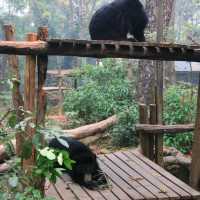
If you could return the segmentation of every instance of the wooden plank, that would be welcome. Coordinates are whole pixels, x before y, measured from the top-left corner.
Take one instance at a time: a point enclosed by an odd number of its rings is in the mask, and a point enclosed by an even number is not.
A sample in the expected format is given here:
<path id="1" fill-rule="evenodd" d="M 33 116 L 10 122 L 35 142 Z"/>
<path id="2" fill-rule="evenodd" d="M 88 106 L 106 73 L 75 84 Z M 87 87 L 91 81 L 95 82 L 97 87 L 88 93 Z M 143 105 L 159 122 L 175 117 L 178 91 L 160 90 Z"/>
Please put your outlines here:
<path id="1" fill-rule="evenodd" d="M 100 193 L 108 200 L 112 199 L 112 200 L 114 199 L 119 200 L 117 199 L 124 200 L 131 200 L 131 199 L 126 193 L 121 190 L 121 188 L 116 185 L 113 181 L 109 180 L 109 182 L 111 185 L 111 189 L 101 190 Z"/>
<path id="2" fill-rule="evenodd" d="M 97 200 L 105 200 L 104 196 L 98 191 L 94 190 L 90 190 L 86 188 L 83 188 L 89 195 L 92 199 Z M 109 199 L 112 199 L 112 197 L 109 197 Z"/>
<path id="3" fill-rule="evenodd" d="M 112 187 L 108 189 L 103 190 L 99 190 L 99 191 L 105 199 L 110 200 L 110 199 L 115 200 L 119 200 L 117 199 L 124 200 L 131 200 L 131 198 L 118 187 L 115 183 L 110 180 L 108 181 L 110 182 Z M 65 174 L 63 177 L 63 178 L 65 181 L 67 185 L 72 183 L 72 182 L 71 178 L 67 175 Z M 100 163 L 99 164 L 101 165 L 101 162 L 99 161 Z"/>
<path id="4" fill-rule="evenodd" d="M 134 162 L 130 162 L 130 158 L 128 161 L 128 158 L 120 152 L 118 152 L 116 153 L 107 155 L 113 162 L 117 163 L 118 166 L 125 171 L 135 180 L 142 185 L 143 188 L 150 192 L 154 195 L 154 197 L 161 199 L 169 199 L 178 199 L 180 198 L 178 195 L 168 188 L 162 183 L 156 179 L 150 174 Z M 137 174 L 137 175 L 135 178 L 135 174 Z"/>
<path id="5" fill-rule="evenodd" d="M 199 45 L 189 45 L 177 44 L 166 42 L 157 43 L 155 42 L 138 42 L 124 41 L 120 41 L 98 40 L 84 40 L 66 39 L 49 39 L 48 41 L 49 45 L 54 45 L 63 43 L 67 44 L 71 44 L 71 43 L 75 45 L 78 44 L 82 45 L 85 44 L 100 44 L 104 43 L 108 45 L 108 44 L 113 45 L 111 44 L 127 45 L 132 44 L 136 47 L 141 47 L 145 46 L 148 47 L 152 47 L 156 46 L 162 48 L 178 48 L 195 49 L 199 49 Z"/>
<path id="6" fill-rule="evenodd" d="M 56 190 L 54 186 L 51 184 L 49 188 L 45 193 L 45 196 L 49 197 L 53 197 L 57 200 L 64 200 L 62 199 L 61 199 Z"/>
<path id="7" fill-rule="evenodd" d="M 148 165 L 152 168 L 162 176 L 169 180 L 184 191 L 191 195 L 194 198 L 192 199 L 196 199 L 200 198 L 200 192 L 199 192 L 195 190 L 179 179 L 178 179 L 174 176 L 165 170 L 161 167 L 156 164 L 143 156 L 140 153 L 132 151 L 130 152 L 134 155 L 139 159 Z"/>
<path id="8" fill-rule="evenodd" d="M 117 171 L 115 171 L 105 164 L 102 158 L 98 158 L 101 160 L 100 164 L 100 168 L 105 172 L 114 183 L 132 199 L 136 199 L 140 200 L 145 198 L 144 197 L 134 189 L 125 181 L 120 177 L 118 175 Z"/>
<path id="9" fill-rule="evenodd" d="M 140 176 L 125 165 L 121 164 L 120 161 L 120 160 L 115 159 L 114 155 L 110 154 L 103 158 L 103 159 L 106 164 L 115 171 L 117 171 L 119 176 L 125 181 L 133 188 L 142 195 L 143 195 L 145 199 L 155 199 L 156 197 L 155 193 L 152 194 L 149 190 L 145 189 L 151 186 L 150 185 L 144 178 Z M 158 194 L 159 197 L 163 199 L 167 199 L 167 197 L 166 195 Z M 154 190 L 156 190 L 156 188 L 151 189 Z M 114 160 L 114 162 L 110 161 L 113 160 Z M 122 170 L 123 168 L 124 170 L 124 171 Z M 138 181 L 139 180 L 141 181 Z"/>
<path id="10" fill-rule="evenodd" d="M 66 182 L 70 189 L 76 197 L 77 198 L 81 200 L 92 200 L 92 199 L 85 191 L 81 186 L 71 181 L 70 177 L 66 174 L 63 174 L 62 179 Z"/>
<path id="11" fill-rule="evenodd" d="M 137 131 L 142 132 L 146 134 L 166 134 L 164 133 L 173 134 L 182 133 L 192 131 L 194 130 L 194 124 L 178 125 L 159 125 L 143 124 L 139 124 L 135 125 L 136 132 Z"/>
<path id="12" fill-rule="evenodd" d="M 142 168 L 145 170 L 146 170 L 157 179 L 163 184 L 167 186 L 171 190 L 175 193 L 179 195 L 181 197 L 185 199 L 191 199 L 191 195 L 180 187 L 178 186 L 172 181 L 168 179 L 164 176 L 160 174 L 156 171 L 149 165 L 145 163 L 133 154 L 132 153 L 127 151 L 128 152 L 123 152 L 127 157 L 136 163 Z"/>
<path id="13" fill-rule="evenodd" d="M 55 186 L 55 188 L 57 192 L 62 198 L 62 200 L 77 200 L 76 196 L 73 194 L 67 185 L 63 180 L 59 178 L 56 183 Z"/>

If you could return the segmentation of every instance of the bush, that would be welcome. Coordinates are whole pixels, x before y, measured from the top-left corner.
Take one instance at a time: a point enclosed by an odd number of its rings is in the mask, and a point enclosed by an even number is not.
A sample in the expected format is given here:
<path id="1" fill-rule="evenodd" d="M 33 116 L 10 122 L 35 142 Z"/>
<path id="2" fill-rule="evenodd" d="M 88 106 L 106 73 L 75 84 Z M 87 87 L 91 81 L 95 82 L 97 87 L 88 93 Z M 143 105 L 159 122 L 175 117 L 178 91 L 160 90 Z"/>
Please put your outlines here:
<path id="1" fill-rule="evenodd" d="M 138 109 L 136 105 L 132 105 L 128 110 L 127 112 L 123 112 L 118 115 L 119 119 L 119 123 L 112 128 L 111 130 L 112 140 L 113 145 L 118 146 L 128 146 L 132 145 L 136 146 L 138 143 L 138 137 L 136 134 L 135 136 L 134 123 L 135 125 L 138 119 Z"/>
<path id="2" fill-rule="evenodd" d="M 196 109 L 196 96 L 198 95 L 193 95 L 196 91 L 186 87 L 182 86 L 172 86 L 166 90 L 164 97 L 164 120 L 165 124 L 184 124 L 194 122 Z M 192 144 L 192 136 L 194 136 L 190 133 L 185 133 L 183 134 L 176 134 L 178 135 L 166 134 L 164 137 L 165 144 L 168 146 L 172 146 L 176 148 L 182 152 L 183 153 L 187 153 L 191 150 Z"/>
<path id="3" fill-rule="evenodd" d="M 87 66 L 82 69 L 82 73 L 84 73 L 84 77 L 80 80 L 80 76 L 78 74 L 80 87 L 76 90 L 70 91 L 65 94 L 65 98 L 64 109 L 68 116 L 70 116 L 73 122 L 75 122 L 74 126 L 85 124 L 92 123 L 105 119 L 112 115 L 120 113 L 125 113 L 120 115 L 120 124 L 116 125 L 110 132 L 113 139 L 114 144 L 119 145 L 120 141 L 122 145 L 126 145 L 131 142 L 130 137 L 134 137 L 132 127 L 135 125 L 131 122 L 135 122 L 138 116 L 136 103 L 133 101 L 134 93 L 130 83 L 126 77 L 127 75 L 125 70 L 120 64 L 115 66 L 109 63 L 107 63 L 102 66 Z"/>

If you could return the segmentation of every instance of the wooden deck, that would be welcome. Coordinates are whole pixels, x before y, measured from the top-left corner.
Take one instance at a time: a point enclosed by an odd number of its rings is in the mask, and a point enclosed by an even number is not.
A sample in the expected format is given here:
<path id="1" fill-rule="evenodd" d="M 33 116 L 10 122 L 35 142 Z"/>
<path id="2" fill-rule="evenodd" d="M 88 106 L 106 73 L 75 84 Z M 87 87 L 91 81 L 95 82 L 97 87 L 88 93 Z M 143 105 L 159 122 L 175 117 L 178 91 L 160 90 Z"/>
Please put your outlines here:
<path id="1" fill-rule="evenodd" d="M 193 200 L 196 199 L 200 199 L 200 193 L 196 191 L 183 182 L 178 179 L 166 171 L 162 168 L 140 154 L 136 152 L 129 150 L 130 151 L 119 152 L 103 155 L 98 156 L 101 169 L 107 174 L 110 180 L 112 187 L 109 189 L 97 191 L 92 191 L 73 183 L 67 175 L 64 175 L 61 180 L 60 178 L 55 185 L 51 185 L 47 191 L 45 195 L 54 197 L 58 200 L 133 200 L 141 200 L 146 199 L 150 200 L 163 199 L 174 199 L 172 200 L 181 199 L 189 199 Z"/>

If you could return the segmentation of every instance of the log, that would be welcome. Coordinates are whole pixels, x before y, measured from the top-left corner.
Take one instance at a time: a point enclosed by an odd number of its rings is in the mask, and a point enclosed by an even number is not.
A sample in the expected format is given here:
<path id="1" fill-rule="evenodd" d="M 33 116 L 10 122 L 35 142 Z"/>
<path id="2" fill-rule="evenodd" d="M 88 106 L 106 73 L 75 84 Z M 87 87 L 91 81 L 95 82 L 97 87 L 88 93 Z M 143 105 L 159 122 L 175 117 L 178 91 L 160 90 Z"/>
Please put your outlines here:
<path id="1" fill-rule="evenodd" d="M 116 115 L 113 115 L 105 120 L 92 124 L 83 126 L 78 128 L 66 130 L 61 131 L 71 137 L 78 139 L 82 139 L 89 136 L 95 135 L 97 133 L 101 133 L 105 131 L 106 129 L 112 125 L 116 124 L 118 121 L 118 119 Z"/>
<path id="2" fill-rule="evenodd" d="M 188 169 L 190 166 L 191 162 L 191 158 L 189 157 L 187 157 L 181 154 L 179 154 L 175 156 L 168 156 L 164 157 L 164 165 L 167 169 L 167 167 L 172 165 L 175 164 L 183 165 L 187 167 Z"/>
<path id="3" fill-rule="evenodd" d="M 12 79 L 13 84 L 12 93 L 12 98 L 13 106 L 16 111 L 17 123 L 18 123 L 23 120 L 23 116 L 24 118 L 22 111 L 18 108 L 23 107 L 24 104 L 22 95 L 20 91 L 20 79 L 19 64 L 19 60 L 17 56 L 15 55 L 11 55 L 9 56 L 8 57 L 8 62 L 10 66 L 10 68 Z M 11 25 L 4 25 L 5 39 L 8 41 L 15 41 L 15 30 L 13 26 Z M 21 132 L 17 132 L 16 135 L 16 147 L 17 155 L 19 156 L 21 153 L 22 135 L 22 133 Z"/>
<path id="4" fill-rule="evenodd" d="M 41 54 L 45 51 L 47 44 L 46 42 L 40 41 L 31 42 L 27 41 L 0 41 L 0 52 L 1 54 L 5 54 L 28 55 L 34 54 L 35 55 Z"/>
<path id="5" fill-rule="evenodd" d="M 141 124 L 137 124 L 135 127 L 136 131 L 148 134 L 166 134 L 164 133 L 175 134 L 180 133 L 189 132 L 194 130 L 194 124 L 180 125 L 157 125 Z"/>
<path id="6" fill-rule="evenodd" d="M 94 139 L 94 140 L 100 137 L 99 133 L 101 133 L 105 131 L 106 129 L 112 125 L 116 124 L 118 121 L 118 119 L 116 115 L 113 115 L 105 120 L 92 124 L 83 126 L 78 128 L 66 130 L 61 131 L 71 137 L 72 137 L 76 139 L 83 139 L 89 136 L 93 136 L 97 134 L 97 137 L 93 137 Z M 8 156 L 7 154 L 6 156 L 5 145 L 1 144 L 0 147 L 0 161 L 2 161 Z M 16 152 L 16 140 L 13 140 L 11 141 Z"/>
<path id="7" fill-rule="evenodd" d="M 30 111 L 32 114 L 32 119 L 27 123 L 36 123 L 35 117 L 36 110 L 35 106 L 36 88 L 36 77 L 35 79 L 36 73 L 36 65 L 37 61 L 36 56 L 31 55 L 27 55 L 29 56 L 26 56 L 26 62 L 24 76 L 24 107 L 25 111 Z M 23 159 L 22 157 L 22 165 L 23 169 L 29 173 L 32 169 L 32 165 L 33 167 L 35 163 L 35 149 L 36 148 L 32 147 L 32 155 L 27 159 Z M 25 130 L 24 137 L 25 141 L 32 141 L 36 131 L 36 129 L 28 125 L 26 127 L 26 132 Z M 37 40 L 37 34 L 33 33 L 29 33 L 28 35 L 27 33 L 27 40 L 33 42 Z M 25 117 L 29 117 L 28 115 L 26 116 L 25 114 Z"/>

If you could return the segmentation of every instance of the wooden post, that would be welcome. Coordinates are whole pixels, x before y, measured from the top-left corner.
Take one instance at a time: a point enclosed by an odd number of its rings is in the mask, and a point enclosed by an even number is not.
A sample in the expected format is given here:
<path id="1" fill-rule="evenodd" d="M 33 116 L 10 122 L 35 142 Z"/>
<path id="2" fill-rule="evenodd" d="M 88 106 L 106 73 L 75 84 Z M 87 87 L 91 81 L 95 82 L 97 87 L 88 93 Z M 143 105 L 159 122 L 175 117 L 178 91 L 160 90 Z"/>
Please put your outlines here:
<path id="1" fill-rule="evenodd" d="M 46 109 L 46 93 L 43 88 L 45 85 L 46 75 L 48 63 L 48 55 L 44 54 L 45 55 L 39 55 L 37 59 L 38 75 L 38 82 L 37 101 L 37 114 L 36 121 L 37 125 L 42 125 L 44 126 L 45 117 Z M 38 39 L 41 40 L 46 41 L 48 37 L 48 28 L 46 27 L 39 27 L 38 30 Z"/>
<path id="2" fill-rule="evenodd" d="M 59 84 L 58 82 L 59 86 L 58 84 L 59 88 L 59 92 L 60 96 L 59 101 L 59 115 L 62 115 L 63 113 L 63 108 L 64 98 L 64 94 L 62 89 L 63 83 L 63 78 L 61 74 L 62 68 L 60 65 L 58 72 L 59 74 Z"/>
<path id="3" fill-rule="evenodd" d="M 200 158 L 199 154 L 200 150 L 200 73 L 199 75 L 199 81 L 198 90 L 197 107 L 196 119 L 195 126 L 194 137 L 193 141 L 192 156 L 191 172 L 190 181 L 191 186 L 195 189 L 200 190 Z"/>
<path id="4" fill-rule="evenodd" d="M 155 140 L 155 136 L 154 134 L 150 134 L 149 136 L 150 150 L 149 148 L 150 152 L 150 159 L 155 161 L 156 155 Z M 156 115 L 157 117 L 156 108 L 156 104 L 150 104 L 149 108 L 150 112 L 150 124 L 155 125 L 153 124 L 157 124 L 157 119 Z"/>
<path id="5" fill-rule="evenodd" d="M 22 96 L 20 92 L 20 79 L 19 66 L 18 57 L 15 55 L 12 55 L 8 56 L 8 62 L 10 66 L 12 82 L 13 82 L 12 95 L 13 106 L 16 111 L 17 123 L 18 123 L 23 120 L 23 116 L 21 111 L 20 111 L 19 107 L 23 107 L 23 100 Z M 11 25 L 4 25 L 4 27 L 5 39 L 8 41 L 15 41 L 15 31 L 13 26 Z M 22 138 L 22 136 L 20 132 L 16 133 L 16 154 L 19 156 L 21 152 Z"/>
<path id="6" fill-rule="evenodd" d="M 149 139 L 149 135 L 147 134 L 141 133 L 143 132 L 139 132 L 140 141 L 141 149 L 141 153 L 147 157 L 150 158 L 150 154 L 149 150 L 150 146 Z M 148 109 L 147 105 L 143 104 L 140 104 L 139 107 L 139 120 L 140 124 L 147 124 L 149 123 L 148 118 Z"/>
<path id="7" fill-rule="evenodd" d="M 163 72 L 163 62 L 161 61 L 156 61 L 156 97 L 157 115 L 157 124 L 162 124 L 163 122 Z M 157 42 L 160 43 L 163 39 L 163 0 L 158 0 L 157 3 Z M 155 139 L 155 145 L 157 150 L 156 163 L 160 165 L 161 166 L 163 166 L 163 134 L 159 134 L 161 135 L 157 135 Z"/>
<path id="8" fill-rule="evenodd" d="M 30 122 L 28 123 L 35 123 L 34 114 L 35 116 L 35 76 L 36 60 L 36 56 L 30 55 L 26 57 L 25 75 L 24 80 L 24 108 L 26 111 L 30 111 L 32 114 L 32 119 L 28 121 Z M 23 169 L 28 172 L 31 172 L 33 165 L 34 167 L 35 159 L 35 150 L 33 146 L 32 149 L 32 154 L 30 158 L 26 159 L 24 159 L 22 163 L 23 165 Z M 30 141 L 31 144 L 32 142 L 32 140 L 35 133 L 35 128 L 31 126 L 28 125 L 26 128 L 26 132 L 24 135 L 25 142 Z M 33 33 L 29 33 L 27 36 L 27 40 L 30 41 L 36 41 L 37 39 L 37 34 Z"/>

